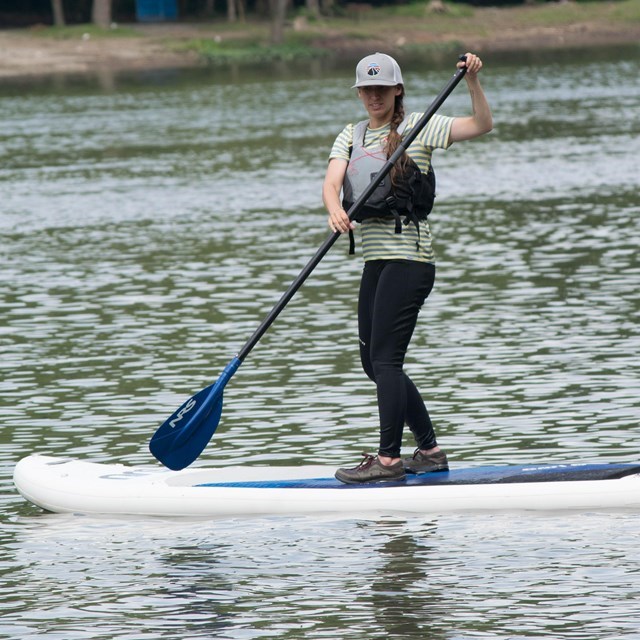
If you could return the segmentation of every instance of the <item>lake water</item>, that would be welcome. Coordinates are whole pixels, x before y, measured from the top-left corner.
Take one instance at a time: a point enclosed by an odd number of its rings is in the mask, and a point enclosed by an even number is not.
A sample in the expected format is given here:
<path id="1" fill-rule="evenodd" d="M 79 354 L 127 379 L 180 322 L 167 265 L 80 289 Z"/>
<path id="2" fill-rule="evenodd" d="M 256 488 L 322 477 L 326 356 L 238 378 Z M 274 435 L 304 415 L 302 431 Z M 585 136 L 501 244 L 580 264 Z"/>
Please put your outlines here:
<path id="1" fill-rule="evenodd" d="M 132 464 L 153 464 L 146 443 L 157 427 L 186 398 L 216 379 L 328 235 L 319 193 L 329 148 L 340 127 L 363 116 L 351 90 L 353 62 L 283 67 L 9 82 L 0 85 L 0 469 L 0 637 L 80 639 L 220 638 L 225 639 L 521 638 L 632 639 L 640 636 L 640 514 L 628 512 L 452 514 L 417 518 L 394 515 L 187 520 L 46 515 L 17 496 L 10 478 L 17 460 L 34 452 Z M 497 123 L 493 134 L 437 154 L 438 200 L 431 218 L 438 261 L 437 286 L 424 307 L 406 367 L 424 394 L 452 466 L 533 462 L 637 462 L 640 407 L 640 265 L 639 261 L 640 48 L 487 58 L 483 81 Z M 354 309 L 362 256 L 349 257 L 347 239 L 334 246 L 227 386 L 221 426 L 196 465 L 350 463 L 377 445 L 375 391 L 359 369 Z M 424 69 L 409 59 L 404 66 L 409 110 L 423 110 L 449 78 L 455 61 L 439 59 Z M 467 114 L 469 100 L 463 83 L 442 107 L 441 114 Z"/>

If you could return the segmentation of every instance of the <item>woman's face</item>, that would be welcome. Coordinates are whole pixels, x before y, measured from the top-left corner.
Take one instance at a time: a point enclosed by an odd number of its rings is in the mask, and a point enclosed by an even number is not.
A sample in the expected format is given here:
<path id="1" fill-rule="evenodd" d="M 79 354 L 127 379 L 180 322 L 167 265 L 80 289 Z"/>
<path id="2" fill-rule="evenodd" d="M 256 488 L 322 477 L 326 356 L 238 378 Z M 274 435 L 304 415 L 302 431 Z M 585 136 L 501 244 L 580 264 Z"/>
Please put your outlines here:
<path id="1" fill-rule="evenodd" d="M 402 93 L 402 89 L 401 85 L 391 86 L 379 86 L 375 85 L 362 87 L 358 89 L 358 94 L 373 123 L 380 126 L 390 121 L 393 114 L 395 103 L 395 98 Z"/>

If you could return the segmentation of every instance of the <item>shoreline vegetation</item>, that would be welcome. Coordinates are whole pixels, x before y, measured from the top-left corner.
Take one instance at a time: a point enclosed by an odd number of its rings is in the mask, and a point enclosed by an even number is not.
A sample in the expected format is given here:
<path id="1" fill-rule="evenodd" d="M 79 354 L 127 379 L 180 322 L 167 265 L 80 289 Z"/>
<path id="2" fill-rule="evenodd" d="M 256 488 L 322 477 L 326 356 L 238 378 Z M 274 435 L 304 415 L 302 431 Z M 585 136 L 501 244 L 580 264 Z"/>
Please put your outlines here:
<path id="1" fill-rule="evenodd" d="M 270 24 L 250 18 L 245 22 L 229 23 L 222 19 L 190 23 L 142 23 L 127 25 L 112 25 L 112 29 L 99 29 L 90 25 L 78 25 L 60 28 L 42 26 L 0 31 L 0 78 L 117 71 L 169 68 L 195 68 L 209 65 L 246 64 L 279 60 L 356 55 L 381 50 L 397 55 L 472 50 L 480 53 L 506 51 L 578 48 L 609 45 L 637 45 L 640 41 L 640 0 L 625 0 L 582 2 L 566 1 L 496 8 L 431 1 L 375 8 L 368 4 L 348 4 L 342 16 L 312 19 L 301 13 L 286 22 L 284 45 L 269 45 Z"/>

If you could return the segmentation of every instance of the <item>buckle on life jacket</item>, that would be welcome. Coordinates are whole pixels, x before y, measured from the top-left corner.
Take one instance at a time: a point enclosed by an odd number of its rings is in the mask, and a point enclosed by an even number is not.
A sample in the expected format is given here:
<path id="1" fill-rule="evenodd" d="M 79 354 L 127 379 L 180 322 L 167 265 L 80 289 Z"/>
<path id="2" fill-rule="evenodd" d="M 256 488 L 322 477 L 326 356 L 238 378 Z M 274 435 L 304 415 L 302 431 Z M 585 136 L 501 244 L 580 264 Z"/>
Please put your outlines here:
<path id="1" fill-rule="evenodd" d="M 395 234 L 402 234 L 402 222 L 401 215 L 397 209 L 397 200 L 393 195 L 389 195 L 385 200 L 395 221 Z M 404 225 L 406 226 L 412 222 L 415 226 L 417 235 L 416 246 L 416 250 L 420 250 L 420 222 L 410 203 L 410 211 L 405 212 Z M 349 255 L 355 255 L 355 238 L 352 229 L 349 229 Z"/>
<path id="2" fill-rule="evenodd" d="M 405 214 L 404 224 L 407 225 L 412 221 L 417 231 L 416 250 L 419 250 L 420 246 L 420 229 L 419 220 L 413 209 L 413 203 L 409 202 L 407 204 L 408 210 Z M 395 220 L 395 233 L 397 234 L 402 233 L 402 223 L 400 215 L 397 209 L 397 201 L 395 196 L 391 195 L 386 198 L 386 201 Z"/>

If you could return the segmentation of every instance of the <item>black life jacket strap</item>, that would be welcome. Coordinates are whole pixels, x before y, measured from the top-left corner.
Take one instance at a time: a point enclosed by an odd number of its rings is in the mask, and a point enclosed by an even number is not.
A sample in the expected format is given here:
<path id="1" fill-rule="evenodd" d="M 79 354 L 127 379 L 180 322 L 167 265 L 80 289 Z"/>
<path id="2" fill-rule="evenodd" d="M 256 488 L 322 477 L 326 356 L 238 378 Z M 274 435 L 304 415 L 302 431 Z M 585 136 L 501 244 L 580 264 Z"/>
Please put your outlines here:
<path id="1" fill-rule="evenodd" d="M 404 224 L 407 225 L 412 221 L 417 231 L 416 250 L 420 250 L 420 227 L 419 220 L 416 214 L 412 211 L 405 216 Z"/>
<path id="2" fill-rule="evenodd" d="M 393 195 L 389 195 L 385 200 L 385 201 L 389 207 L 390 211 L 394 218 L 395 222 L 395 234 L 402 234 L 402 222 L 399 213 L 397 209 L 397 200 Z"/>
<path id="3" fill-rule="evenodd" d="M 392 194 L 385 199 L 395 220 L 395 233 L 398 234 L 402 233 L 402 223 L 400 215 L 397 209 L 397 200 Z M 414 225 L 417 233 L 416 250 L 419 250 L 420 246 L 420 227 L 419 220 L 416 214 L 413 210 L 413 204 L 409 202 L 408 205 L 409 210 L 405 214 L 404 224 L 407 225 L 412 221 Z"/>

